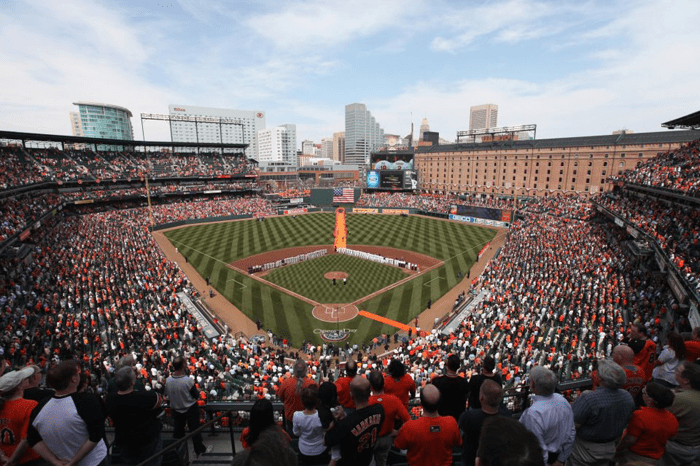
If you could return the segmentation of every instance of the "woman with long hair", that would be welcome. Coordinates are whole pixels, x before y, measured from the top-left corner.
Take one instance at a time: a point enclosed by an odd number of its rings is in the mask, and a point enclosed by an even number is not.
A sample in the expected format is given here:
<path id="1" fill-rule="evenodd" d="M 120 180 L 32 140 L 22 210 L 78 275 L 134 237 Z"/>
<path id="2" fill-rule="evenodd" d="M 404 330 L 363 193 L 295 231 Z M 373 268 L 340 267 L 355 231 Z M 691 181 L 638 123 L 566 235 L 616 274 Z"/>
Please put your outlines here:
<path id="1" fill-rule="evenodd" d="M 685 360 L 686 350 L 684 342 L 680 334 L 673 332 L 667 333 L 666 343 L 656 362 L 652 373 L 653 381 L 670 388 L 677 388 L 679 384 L 675 377 L 675 373 L 676 369 L 680 363 Z"/>
<path id="2" fill-rule="evenodd" d="M 284 415 L 286 423 L 286 432 L 291 435 L 293 432 L 293 417 L 295 412 L 304 409 L 301 398 L 302 390 L 307 386 L 317 384 L 312 380 L 307 377 L 307 365 L 305 361 L 301 359 L 297 359 L 293 368 L 293 375 L 285 379 L 282 383 L 278 392 L 278 396 L 284 405 Z"/>
<path id="3" fill-rule="evenodd" d="M 409 397 L 414 398 L 416 393 L 416 385 L 412 377 L 406 373 L 406 369 L 403 363 L 397 359 L 392 359 L 387 368 L 387 373 L 385 377 L 384 393 L 395 395 L 404 405 L 408 410 L 409 402 Z"/>
<path id="4" fill-rule="evenodd" d="M 278 431 L 279 435 L 289 443 L 291 440 L 287 434 L 277 425 L 274 419 L 274 412 L 272 403 L 266 399 L 258 399 L 251 408 L 250 415 L 249 427 L 245 428 L 241 434 L 240 439 L 243 448 L 247 449 L 252 447 L 263 432 L 269 431 Z"/>
<path id="5" fill-rule="evenodd" d="M 302 402 L 305 410 L 294 412 L 293 430 L 295 435 L 299 436 L 299 442 L 298 444 L 300 455 L 301 464 L 310 465 L 329 463 L 330 457 L 324 444 L 324 438 L 325 430 L 322 425 L 317 408 L 318 402 L 318 386 L 312 385 L 303 389 L 302 394 Z"/>

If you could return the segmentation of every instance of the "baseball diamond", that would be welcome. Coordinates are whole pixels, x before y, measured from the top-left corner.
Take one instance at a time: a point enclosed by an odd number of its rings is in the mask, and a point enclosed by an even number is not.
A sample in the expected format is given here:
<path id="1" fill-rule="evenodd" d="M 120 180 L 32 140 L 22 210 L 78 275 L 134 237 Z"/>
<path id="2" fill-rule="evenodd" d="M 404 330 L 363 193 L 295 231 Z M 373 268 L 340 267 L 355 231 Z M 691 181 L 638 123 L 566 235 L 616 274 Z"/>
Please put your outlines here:
<path id="1" fill-rule="evenodd" d="M 288 335 L 292 344 L 300 344 L 303 340 L 321 343 L 320 330 L 335 330 L 334 322 L 323 321 L 314 317 L 313 308 L 322 303 L 352 303 L 359 309 L 399 322 L 407 323 L 424 310 L 428 301 L 435 302 L 456 285 L 467 275 L 481 248 L 495 236 L 496 231 L 467 224 L 416 216 L 403 217 L 351 214 L 347 215 L 348 247 L 376 252 L 387 246 L 385 257 L 402 257 L 403 250 L 409 261 L 418 254 L 424 257 L 419 273 L 409 274 L 403 269 L 343 255 L 333 254 L 272 270 L 262 276 L 253 276 L 232 264 L 251 264 L 251 256 L 257 256 L 254 261 L 260 264 L 268 261 L 265 252 L 278 259 L 294 256 L 301 250 L 312 250 L 311 246 L 333 244 L 334 218 L 333 213 L 314 213 L 295 217 L 271 217 L 263 221 L 246 220 L 190 226 L 165 232 L 166 237 L 183 254 L 202 277 L 209 277 L 215 290 L 253 320 L 260 319 L 264 326 L 279 335 Z M 394 333 L 397 329 L 385 323 L 359 315 L 344 323 L 344 327 L 351 329 L 350 342 L 363 343 L 382 333 Z M 337 281 L 335 286 L 323 275 L 330 271 L 348 273 L 347 284 Z"/>

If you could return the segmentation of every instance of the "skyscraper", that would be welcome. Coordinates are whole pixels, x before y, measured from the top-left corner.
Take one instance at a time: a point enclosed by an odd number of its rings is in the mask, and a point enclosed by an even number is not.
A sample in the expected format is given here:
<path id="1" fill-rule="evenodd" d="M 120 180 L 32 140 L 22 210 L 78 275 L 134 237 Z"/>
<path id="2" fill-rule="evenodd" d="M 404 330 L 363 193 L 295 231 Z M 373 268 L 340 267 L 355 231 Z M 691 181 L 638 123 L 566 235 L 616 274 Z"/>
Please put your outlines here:
<path id="1" fill-rule="evenodd" d="M 321 153 L 321 157 L 324 158 L 332 159 L 333 153 L 333 138 L 323 138 L 321 142 L 322 148 Z"/>
<path id="2" fill-rule="evenodd" d="M 78 106 L 78 112 L 70 112 L 71 124 L 73 135 L 87 137 L 109 139 L 133 140 L 133 130 L 131 122 L 132 113 L 126 108 L 114 105 L 90 102 L 76 102 L 72 104 Z"/>
<path id="3" fill-rule="evenodd" d="M 261 130 L 257 132 L 258 148 L 258 161 L 263 162 L 285 162 L 294 166 L 297 166 L 296 145 L 296 125 L 292 124 L 288 124 Z"/>
<path id="4" fill-rule="evenodd" d="M 430 131 L 430 127 L 427 118 L 424 118 L 420 126 L 419 133 L 419 140 L 424 140 L 424 137 L 425 133 Z"/>
<path id="5" fill-rule="evenodd" d="M 345 132 L 337 132 L 333 134 L 333 144 L 332 159 L 344 163 L 345 161 Z"/>
<path id="6" fill-rule="evenodd" d="M 478 129 L 492 128 L 497 126 L 498 106 L 494 104 L 486 104 L 484 105 L 474 106 L 470 108 L 470 119 L 469 130 Z"/>
<path id="7" fill-rule="evenodd" d="M 384 144 L 384 132 L 375 119 L 367 109 L 366 105 L 361 103 L 354 103 L 345 106 L 345 164 L 352 164 L 362 167 L 370 163 L 370 152 L 376 147 Z"/>
<path id="8" fill-rule="evenodd" d="M 172 121 L 172 141 L 177 142 L 235 143 L 243 143 L 250 144 L 245 153 L 248 158 L 257 158 L 258 154 L 257 139 L 257 133 L 266 127 L 264 112 L 258 110 L 254 111 L 249 111 L 230 109 L 224 109 L 170 104 L 169 109 L 169 115 L 224 118 L 235 120 L 241 124 L 200 123 Z"/>

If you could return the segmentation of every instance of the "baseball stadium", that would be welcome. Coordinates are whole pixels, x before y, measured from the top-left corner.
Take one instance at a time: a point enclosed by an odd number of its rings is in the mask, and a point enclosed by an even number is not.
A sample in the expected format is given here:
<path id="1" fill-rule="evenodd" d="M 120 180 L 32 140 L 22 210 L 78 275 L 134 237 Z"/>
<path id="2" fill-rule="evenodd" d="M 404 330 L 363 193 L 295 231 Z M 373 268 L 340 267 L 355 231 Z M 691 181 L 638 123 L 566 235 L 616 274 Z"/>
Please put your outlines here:
<path id="1" fill-rule="evenodd" d="M 163 397 L 174 374 L 188 373 L 196 399 L 193 430 L 184 436 L 184 424 L 175 406 L 168 406 L 163 417 L 163 463 L 228 464 L 246 441 L 258 403 L 272 403 L 276 424 L 287 425 L 292 404 L 286 390 L 295 384 L 336 385 L 340 397 L 343 381 L 379 372 L 397 380 L 395 368 L 414 385 L 405 394 L 407 411 L 413 419 L 421 417 L 420 389 L 443 377 L 499 380 L 502 387 L 496 407 L 523 418 L 542 392 L 537 366 L 553 376 L 557 394 L 579 412 L 590 388 L 609 389 L 607 366 L 637 367 L 644 379 L 637 383 L 627 376 L 616 388 L 638 401 L 664 384 L 696 393 L 697 374 L 687 367 L 700 356 L 700 225 L 700 139 L 698 113 L 664 124 L 679 131 L 521 141 L 503 140 L 416 148 L 409 166 L 417 168 L 413 180 L 388 164 L 376 164 L 364 179 L 315 180 L 294 172 L 278 183 L 262 176 L 257 161 L 246 156 L 246 145 L 118 140 L 0 131 L 0 241 L 3 372 L 37 379 L 33 388 L 47 390 L 66 360 L 77 365 L 76 389 L 105 398 L 126 363 L 136 376 L 131 385 Z M 488 172 L 525 161 L 570 171 L 607 167 L 596 189 L 536 188 L 537 177 L 527 188 L 472 179 L 460 185 L 450 179 L 471 161 L 481 159 Z M 110 459 L 132 465 L 114 449 L 114 425 L 106 421 Z M 392 447 L 387 464 L 408 464 L 406 453 Z M 480 391 L 470 388 L 477 401 L 459 400 L 461 414 L 478 405 Z M 201 432 L 209 432 L 217 454 L 201 443 Z M 643 358 L 651 344 L 660 351 L 659 360 Z M 666 366 L 674 357 L 681 368 L 675 377 Z M 462 448 L 454 448 L 453 464 L 461 464 Z M 679 429 L 694 429 L 680 413 Z M 628 360 L 619 347 L 636 350 Z M 302 456 L 295 438 L 295 455 Z"/>

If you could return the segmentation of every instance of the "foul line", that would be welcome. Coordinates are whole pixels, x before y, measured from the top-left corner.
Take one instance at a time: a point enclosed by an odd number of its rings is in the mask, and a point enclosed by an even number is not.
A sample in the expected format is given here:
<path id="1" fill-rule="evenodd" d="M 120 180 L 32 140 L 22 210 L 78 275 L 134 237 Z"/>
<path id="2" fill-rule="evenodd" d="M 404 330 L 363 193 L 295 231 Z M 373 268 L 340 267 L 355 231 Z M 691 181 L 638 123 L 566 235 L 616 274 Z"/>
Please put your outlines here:
<path id="1" fill-rule="evenodd" d="M 179 241 L 174 240 L 170 240 L 171 243 L 177 243 L 181 245 L 183 245 L 190 250 L 198 253 L 204 256 L 221 263 L 225 265 L 229 265 L 227 263 L 221 260 L 211 256 L 196 249 L 190 247 Z M 177 250 L 179 254 L 184 256 L 181 251 Z"/>
<path id="2" fill-rule="evenodd" d="M 363 310 L 359 310 L 359 315 L 390 325 L 398 328 L 401 330 L 407 331 L 412 328 L 415 332 L 415 328 L 412 327 L 376 314 L 370 313 Z"/>
<path id="3" fill-rule="evenodd" d="M 446 279 L 443 277 L 437 277 L 435 278 L 430 280 L 424 283 L 423 286 L 429 286 L 429 284 L 433 281 L 442 279 Z"/>
<path id="4" fill-rule="evenodd" d="M 227 283 L 231 281 L 235 281 L 234 282 L 239 284 L 240 285 L 244 288 L 247 288 L 247 284 L 246 286 L 245 284 L 238 281 L 234 279 L 230 279 L 226 281 L 228 282 Z"/>

